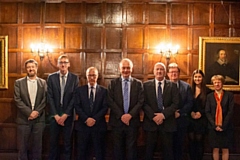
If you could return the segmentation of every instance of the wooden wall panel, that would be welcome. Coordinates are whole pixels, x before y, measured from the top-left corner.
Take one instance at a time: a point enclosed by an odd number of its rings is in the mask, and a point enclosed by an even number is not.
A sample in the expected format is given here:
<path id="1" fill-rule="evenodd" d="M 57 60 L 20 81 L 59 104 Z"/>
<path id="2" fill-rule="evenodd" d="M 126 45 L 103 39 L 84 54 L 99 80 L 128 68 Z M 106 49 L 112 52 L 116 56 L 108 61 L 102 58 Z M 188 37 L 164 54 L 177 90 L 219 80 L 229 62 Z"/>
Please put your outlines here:
<path id="1" fill-rule="evenodd" d="M 200 36 L 204 37 L 205 35 L 205 37 L 209 36 L 209 28 L 193 28 L 192 31 L 192 44 L 191 48 L 195 50 L 198 50 L 199 48 L 199 38 Z"/>
<path id="2" fill-rule="evenodd" d="M 82 14 L 82 4 L 80 3 L 66 3 L 65 6 L 65 23 L 75 23 L 77 24 L 82 22 L 81 16 Z"/>
<path id="3" fill-rule="evenodd" d="M 139 48 L 137 49 L 142 49 L 144 44 L 142 43 L 144 42 L 143 39 L 143 34 L 144 32 L 142 27 L 128 27 L 126 30 L 127 44 L 127 48 L 134 49 Z"/>
<path id="4" fill-rule="evenodd" d="M 1 13 L 5 13 L 4 14 L 0 14 L 0 24 L 3 23 L 10 24 L 17 23 L 18 14 L 15 13 L 17 13 L 19 8 L 17 3 L 1 3 L 0 8 Z"/>
<path id="5" fill-rule="evenodd" d="M 18 48 L 17 41 L 18 35 L 17 37 L 18 33 L 18 28 L 14 26 L 8 25 L 3 25 L 1 26 L 0 27 L 0 31 L 1 35 L 7 35 L 9 36 L 8 41 L 8 47 L 11 48 Z"/>
<path id="6" fill-rule="evenodd" d="M 63 29 L 65 30 L 64 35 L 64 48 L 75 49 L 81 49 L 82 47 L 82 27 L 70 27 Z"/>
<path id="7" fill-rule="evenodd" d="M 128 53 L 127 57 L 132 60 L 134 68 L 133 70 L 133 74 L 141 74 L 139 75 L 143 74 L 143 54 L 139 53 L 138 54 L 134 53 Z"/>
<path id="8" fill-rule="evenodd" d="M 220 28 L 214 28 L 214 36 L 219 37 L 230 37 L 231 35 L 230 29 L 228 28 L 224 28 L 226 27 L 222 28 L 218 27 Z"/>
<path id="9" fill-rule="evenodd" d="M 116 73 L 119 73 L 119 62 L 120 62 L 122 58 L 122 54 L 117 52 L 118 53 L 114 53 L 108 52 L 106 54 L 105 66 L 104 73 L 107 75 L 116 75 Z"/>
<path id="10" fill-rule="evenodd" d="M 122 10 L 123 10 L 121 2 L 120 4 L 116 3 L 107 3 L 106 6 L 106 23 L 112 24 L 117 23 L 122 23 L 123 15 Z"/>
<path id="11" fill-rule="evenodd" d="M 167 9 L 166 4 L 149 4 L 148 10 L 149 14 L 149 21 L 148 19 L 149 24 L 166 24 L 167 13 Z"/>
<path id="12" fill-rule="evenodd" d="M 151 27 L 151 25 L 148 29 L 148 35 L 149 43 L 148 45 L 150 49 L 157 49 L 155 48 L 161 44 L 161 42 L 165 42 L 167 38 L 166 28 L 155 27 Z"/>
<path id="13" fill-rule="evenodd" d="M 85 70 L 89 67 L 93 66 L 97 68 L 99 72 L 100 73 L 101 73 L 103 68 L 102 66 L 101 53 L 94 53 L 88 52 L 90 53 L 86 53 L 86 58 L 84 66 Z"/>
<path id="14" fill-rule="evenodd" d="M 210 16 L 209 12 L 210 14 L 210 8 L 209 4 L 193 4 L 193 15 L 192 19 L 193 19 L 192 21 L 194 25 L 208 25 L 209 23 L 209 18 L 210 20 L 209 14 Z"/>
<path id="15" fill-rule="evenodd" d="M 183 50 L 189 48 L 188 37 L 189 37 L 188 33 L 188 29 L 186 28 L 172 28 L 171 33 L 172 37 L 171 35 L 172 38 L 171 43 L 177 45 L 177 44 L 182 47 L 180 48 L 183 49 Z"/>
<path id="16" fill-rule="evenodd" d="M 188 12 L 189 8 L 188 10 L 189 5 L 187 4 L 172 4 L 171 7 L 171 24 L 178 25 L 187 25 L 189 21 L 188 16 Z"/>
<path id="17" fill-rule="evenodd" d="M 23 13 L 22 17 L 23 16 L 22 20 L 24 24 L 29 23 L 40 23 L 41 19 L 41 4 L 43 3 L 24 3 L 23 6 Z"/>
<path id="18" fill-rule="evenodd" d="M 231 12 L 231 17 L 232 15 L 231 20 L 231 24 L 239 25 L 240 23 L 240 7 L 237 5 L 232 5 L 231 8 L 232 9 Z"/>
<path id="19" fill-rule="evenodd" d="M 89 4 L 90 3 L 86 4 L 86 23 L 96 23 L 101 24 L 103 20 L 102 13 L 103 12 L 102 9 L 102 4 L 100 3 L 93 3 Z"/>
<path id="20" fill-rule="evenodd" d="M 86 42 L 86 46 L 84 46 L 85 48 L 90 49 L 101 49 L 102 47 L 102 28 L 98 27 L 87 27 L 86 30 L 87 30 L 86 33 L 86 38 L 85 36 Z"/>
<path id="21" fill-rule="evenodd" d="M 129 4 L 127 5 L 127 9 L 126 14 L 127 14 L 126 18 L 127 16 L 126 20 L 127 18 L 127 23 L 129 24 L 133 23 L 131 24 L 140 24 L 144 23 L 143 14 L 144 5 L 140 4 Z"/>
<path id="22" fill-rule="evenodd" d="M 10 63 L 12 64 L 8 66 L 8 73 L 17 73 L 17 53 L 10 53 L 9 55 L 8 53 L 9 65 Z"/>
<path id="23" fill-rule="evenodd" d="M 123 37 L 122 28 L 110 27 L 112 28 L 108 27 L 107 26 L 105 33 L 106 31 L 106 49 L 121 49 L 122 47 L 122 39 Z"/>
<path id="24" fill-rule="evenodd" d="M 46 5 L 44 7 L 43 14 L 43 18 L 45 18 L 45 22 L 48 23 L 61 23 L 62 13 L 63 15 L 61 8 L 61 3 L 46 3 Z"/>
<path id="25" fill-rule="evenodd" d="M 52 26 L 50 27 L 46 27 L 43 32 L 44 32 L 45 37 L 41 38 L 44 40 L 42 40 L 43 42 L 48 44 L 52 46 L 52 47 L 57 49 L 58 48 L 63 48 L 63 29 L 58 26 Z"/>
<path id="26" fill-rule="evenodd" d="M 214 14 L 217 16 L 214 16 L 214 23 L 217 24 L 229 24 L 229 4 L 215 4 L 214 7 Z"/>
<path id="27" fill-rule="evenodd" d="M 41 37 L 42 31 L 40 27 L 25 27 L 21 30 L 23 31 L 22 35 L 23 33 L 23 47 L 24 49 L 28 49 L 32 46 L 30 45 L 33 44 L 39 43 L 39 39 L 40 41 L 39 37 Z"/>

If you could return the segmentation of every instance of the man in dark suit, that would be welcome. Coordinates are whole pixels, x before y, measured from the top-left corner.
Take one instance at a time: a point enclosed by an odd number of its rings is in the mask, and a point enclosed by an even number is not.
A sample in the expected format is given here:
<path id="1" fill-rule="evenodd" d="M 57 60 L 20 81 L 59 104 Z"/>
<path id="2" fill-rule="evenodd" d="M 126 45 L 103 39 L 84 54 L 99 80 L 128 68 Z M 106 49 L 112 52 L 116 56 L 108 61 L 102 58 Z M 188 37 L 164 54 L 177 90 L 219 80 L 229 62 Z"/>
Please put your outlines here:
<path id="1" fill-rule="evenodd" d="M 143 128 L 146 132 L 146 160 L 152 160 L 156 144 L 159 136 L 160 136 L 163 149 L 163 154 L 164 160 L 173 160 L 172 139 L 173 133 L 176 129 L 175 111 L 177 110 L 179 102 L 179 93 L 176 84 L 165 79 L 166 73 L 166 68 L 164 64 L 159 62 L 154 65 L 154 73 L 155 79 L 147 81 L 143 84 L 144 88 L 144 103 L 143 107 L 144 113 Z"/>
<path id="2" fill-rule="evenodd" d="M 180 73 L 180 69 L 176 63 L 170 63 L 168 66 L 168 73 L 169 80 L 177 84 L 179 90 L 180 96 L 180 101 L 178 106 L 178 110 L 175 112 L 175 116 L 177 123 L 177 130 L 173 135 L 173 148 L 174 160 L 182 160 L 183 158 L 183 147 L 185 138 L 187 133 L 187 129 L 189 124 L 189 115 L 192 108 L 193 102 L 193 96 L 190 85 L 187 83 L 179 79 Z"/>
<path id="3" fill-rule="evenodd" d="M 31 148 L 32 152 L 32 156 L 31 159 L 36 160 L 42 160 L 42 136 L 45 125 L 45 111 L 44 109 L 46 105 L 46 90 L 47 86 L 45 80 L 37 77 L 38 64 L 34 59 L 30 59 L 25 62 L 25 68 L 27 73 L 26 77 L 19 79 L 15 81 L 14 90 L 14 100 L 17 107 L 17 116 L 16 123 L 18 124 L 17 131 L 17 137 L 18 151 L 19 149 L 18 156 L 18 160 L 28 160 L 28 154 L 27 154 L 30 137 L 32 138 L 32 144 Z"/>
<path id="4" fill-rule="evenodd" d="M 131 74 L 133 69 L 133 62 L 129 59 L 125 58 L 120 62 L 119 66 L 121 77 L 112 80 L 108 87 L 108 104 L 110 108 L 110 114 L 109 125 L 112 126 L 113 139 L 114 149 L 114 160 L 123 160 L 127 159 L 130 160 L 134 160 L 138 159 L 137 156 L 137 142 L 138 130 L 140 123 L 140 118 L 139 111 L 143 104 L 144 99 L 142 82 L 132 77 L 131 78 Z M 125 150 L 127 150 L 127 157 L 125 154 Z"/>
<path id="5" fill-rule="evenodd" d="M 68 69 L 70 66 L 69 58 L 65 55 L 61 55 L 58 59 L 58 63 L 59 71 L 49 75 L 47 80 L 48 90 L 47 88 L 48 101 L 50 108 L 50 147 L 49 160 L 58 160 L 60 154 L 58 148 L 59 134 L 61 133 L 63 134 L 64 148 L 64 160 L 71 160 L 72 146 L 72 133 L 74 116 L 73 112 L 74 104 L 74 93 L 78 85 L 79 81 L 79 77 L 69 72 Z"/>
<path id="6" fill-rule="evenodd" d="M 86 74 L 88 84 L 77 88 L 75 97 L 75 101 L 74 105 L 76 112 L 78 116 L 78 119 L 75 124 L 75 128 L 77 131 L 77 154 L 78 152 L 77 160 L 84 160 L 89 159 L 88 150 L 91 140 L 93 144 L 96 160 L 104 160 L 105 144 L 105 136 L 107 128 L 106 120 L 105 119 L 105 115 L 108 109 L 107 102 L 107 89 L 97 84 L 98 75 L 98 71 L 96 67 L 91 67 L 87 69 Z"/>

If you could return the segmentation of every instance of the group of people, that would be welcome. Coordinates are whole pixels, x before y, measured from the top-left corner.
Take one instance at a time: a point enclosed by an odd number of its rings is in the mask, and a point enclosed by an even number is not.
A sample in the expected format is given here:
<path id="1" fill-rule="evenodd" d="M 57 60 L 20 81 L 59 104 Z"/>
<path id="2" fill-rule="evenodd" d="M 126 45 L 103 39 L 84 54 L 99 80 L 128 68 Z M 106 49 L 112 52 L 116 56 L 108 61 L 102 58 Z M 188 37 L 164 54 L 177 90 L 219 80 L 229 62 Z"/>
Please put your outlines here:
<path id="1" fill-rule="evenodd" d="M 94 151 L 94 155 L 97 160 L 101 160 L 105 159 L 105 139 L 107 128 L 107 124 L 105 118 L 106 113 L 110 108 L 109 121 L 109 126 L 111 126 L 111 130 L 113 146 L 114 160 L 136 160 L 141 158 L 137 155 L 137 141 L 140 124 L 142 125 L 145 135 L 146 139 L 145 160 L 153 160 L 158 142 L 162 147 L 162 156 L 164 160 L 179 160 L 183 159 L 183 149 L 185 145 L 185 139 L 188 134 L 189 140 L 189 156 L 191 160 L 201 160 L 203 157 L 203 149 L 204 138 L 208 130 L 210 144 L 213 149 L 213 159 L 218 160 L 220 156 L 220 148 L 222 153 L 222 159 L 227 160 L 229 157 L 229 149 L 232 144 L 233 127 L 231 121 L 234 106 L 233 93 L 223 90 L 224 77 L 220 75 L 214 75 L 211 79 L 215 90 L 213 91 L 206 87 L 204 73 L 200 70 L 195 70 L 192 75 L 192 86 L 180 79 L 180 69 L 176 63 L 172 63 L 167 66 L 160 62 L 155 63 L 153 71 L 154 78 L 143 83 L 139 80 L 131 76 L 133 69 L 133 64 L 131 60 L 127 58 L 122 59 L 119 65 L 119 69 L 121 76 L 110 81 L 107 89 L 97 83 L 98 77 L 98 70 L 94 67 L 89 67 L 86 71 L 87 85 L 79 86 L 79 77 L 68 71 L 70 64 L 69 58 L 65 55 L 61 55 L 58 59 L 58 63 L 59 71 L 49 75 L 47 81 L 37 77 L 37 71 L 38 65 L 36 61 L 32 59 L 26 60 L 25 65 L 27 76 L 15 81 L 14 99 L 17 107 L 18 141 L 18 160 L 27 160 L 29 157 L 28 153 L 30 136 L 32 138 L 31 159 L 36 160 L 40 160 L 42 151 L 42 136 L 45 125 L 45 107 L 47 103 L 50 109 L 50 145 L 49 160 L 56 160 L 60 159 L 59 147 L 58 143 L 60 134 L 62 134 L 64 150 L 63 155 L 63 159 L 70 160 L 72 152 L 72 136 L 73 126 L 76 130 L 77 140 L 77 160 L 85 160 L 89 158 L 89 149 L 92 145 Z M 142 124 L 140 121 L 140 111 L 142 108 L 144 115 Z M 167 74 L 169 79 L 165 78 Z M 75 117 L 77 119 L 74 124 Z"/>

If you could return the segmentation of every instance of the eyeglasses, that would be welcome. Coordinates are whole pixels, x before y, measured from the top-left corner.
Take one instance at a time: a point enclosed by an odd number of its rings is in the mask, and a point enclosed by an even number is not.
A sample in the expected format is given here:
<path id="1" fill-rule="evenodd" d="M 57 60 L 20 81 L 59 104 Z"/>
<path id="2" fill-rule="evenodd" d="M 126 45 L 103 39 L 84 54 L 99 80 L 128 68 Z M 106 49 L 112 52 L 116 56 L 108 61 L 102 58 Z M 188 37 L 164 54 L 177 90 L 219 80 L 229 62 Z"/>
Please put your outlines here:
<path id="1" fill-rule="evenodd" d="M 90 75 L 86 75 L 89 77 L 97 78 L 96 77 L 98 76 L 94 74 Z"/>
<path id="2" fill-rule="evenodd" d="M 175 74 L 180 73 L 177 71 L 172 71 L 168 73 L 172 74 L 176 73 Z"/>
<path id="3" fill-rule="evenodd" d="M 70 62 L 57 62 L 60 64 L 68 64 Z"/>

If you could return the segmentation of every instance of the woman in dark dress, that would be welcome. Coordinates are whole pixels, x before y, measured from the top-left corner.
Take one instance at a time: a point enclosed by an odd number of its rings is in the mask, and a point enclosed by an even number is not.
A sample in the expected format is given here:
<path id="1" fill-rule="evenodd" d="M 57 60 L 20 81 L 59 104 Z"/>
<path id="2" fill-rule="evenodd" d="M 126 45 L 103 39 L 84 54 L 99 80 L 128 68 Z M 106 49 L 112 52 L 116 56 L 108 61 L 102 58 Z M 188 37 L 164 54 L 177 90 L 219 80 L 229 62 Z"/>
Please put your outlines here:
<path id="1" fill-rule="evenodd" d="M 205 115 L 205 105 L 207 94 L 211 92 L 212 91 L 208 88 L 206 86 L 204 75 L 204 73 L 200 70 L 195 70 L 192 75 L 192 90 L 194 95 L 194 99 L 193 106 L 191 114 L 190 123 L 188 133 L 189 131 L 189 151 L 190 159 L 193 160 L 202 160 L 203 156 L 204 146 L 203 148 L 204 141 L 204 137 L 206 133 L 207 127 L 207 119 Z"/>
<path id="2" fill-rule="evenodd" d="M 229 158 L 229 149 L 232 145 L 233 141 L 232 142 L 233 132 L 233 125 L 231 120 L 233 116 L 234 100 L 234 98 L 233 93 L 223 90 L 223 85 L 225 81 L 225 78 L 221 75 L 214 75 L 211 79 L 215 91 L 211 93 L 207 96 L 206 107 L 205 109 L 207 120 L 208 118 L 209 140 L 210 145 L 213 149 L 213 159 L 215 160 L 219 160 L 219 151 L 221 148 L 222 154 L 222 160 L 228 160 Z"/>

